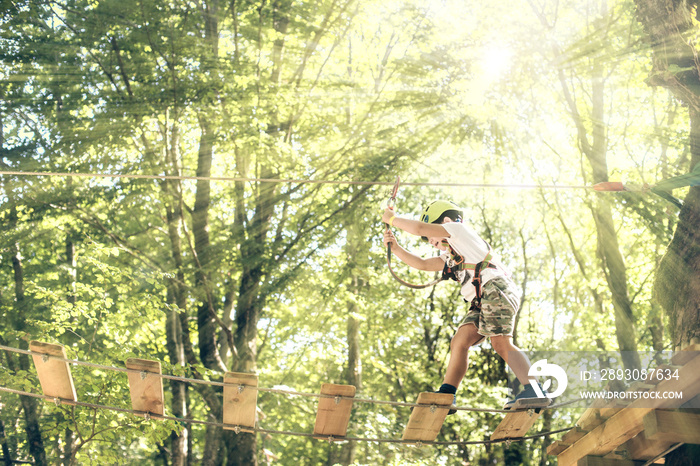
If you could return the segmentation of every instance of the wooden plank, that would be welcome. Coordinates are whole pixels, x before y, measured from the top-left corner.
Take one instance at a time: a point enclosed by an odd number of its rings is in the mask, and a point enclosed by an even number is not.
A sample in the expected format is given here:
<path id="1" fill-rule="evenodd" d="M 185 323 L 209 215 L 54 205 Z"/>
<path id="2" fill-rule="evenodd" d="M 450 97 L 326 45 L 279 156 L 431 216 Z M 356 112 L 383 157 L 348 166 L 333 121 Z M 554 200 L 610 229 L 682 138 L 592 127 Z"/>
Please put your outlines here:
<path id="1" fill-rule="evenodd" d="M 491 440 L 508 439 L 514 439 L 523 437 L 531 427 L 541 414 L 541 410 L 536 409 L 534 410 L 516 411 L 512 413 L 508 413 L 495 430 L 490 438 Z"/>
<path id="2" fill-rule="evenodd" d="M 625 456 L 626 452 L 624 449 L 620 447 L 614 451 L 611 452 L 605 455 L 603 458 L 607 459 L 626 460 L 631 459 Z"/>
<path id="3" fill-rule="evenodd" d="M 554 443 L 550 444 L 547 448 L 547 454 L 549 455 L 556 456 L 571 446 L 571 444 L 565 443 L 561 441 L 555 441 Z"/>
<path id="4" fill-rule="evenodd" d="M 645 435 L 650 439 L 660 441 L 680 443 L 700 444 L 700 414 L 695 412 L 679 411 L 655 410 L 646 414 L 643 419 L 643 423 Z"/>
<path id="5" fill-rule="evenodd" d="M 671 364 L 678 365 L 684 365 L 692 359 L 700 354 L 700 344 L 695 343 L 689 346 L 680 351 L 674 353 L 671 359 Z"/>
<path id="6" fill-rule="evenodd" d="M 258 379 L 257 375 L 250 373 L 239 373 L 227 372 L 224 377 L 223 404 L 223 423 L 232 427 L 225 426 L 224 429 L 241 431 L 246 432 L 254 432 L 256 418 L 258 387 Z"/>
<path id="7" fill-rule="evenodd" d="M 611 417 L 633 402 L 630 400 L 618 400 L 612 402 L 608 405 L 600 409 L 600 417 L 603 421 Z"/>
<path id="8" fill-rule="evenodd" d="M 673 376 L 672 375 L 683 366 L 679 365 L 660 364 L 662 365 L 657 366 L 649 380 L 649 382 L 656 384 L 668 378 L 669 375 Z M 700 353 L 696 353 L 694 354 L 700 355 Z"/>
<path id="9" fill-rule="evenodd" d="M 622 459 L 610 458 L 605 458 L 596 456 L 592 456 L 588 455 L 578 460 L 577 466 L 642 466 L 644 463 L 640 461 L 635 461 Z"/>
<path id="10" fill-rule="evenodd" d="M 30 341 L 30 350 L 41 355 L 33 354 L 32 357 L 44 395 L 65 400 L 77 401 L 77 396 L 69 365 L 67 362 L 50 357 L 52 356 L 67 359 L 65 348 L 60 345 L 46 343 L 35 341 Z"/>
<path id="11" fill-rule="evenodd" d="M 526 398 L 517 400 L 511 405 L 510 410 L 514 411 L 518 410 L 538 408 L 547 407 L 552 403 L 551 399 L 545 398 L 542 399 L 538 398 Z"/>
<path id="12" fill-rule="evenodd" d="M 663 453 L 676 442 L 667 442 L 648 439 L 643 430 L 642 432 L 625 443 L 623 446 L 626 451 L 630 459 L 644 461 L 652 459 Z"/>
<path id="13" fill-rule="evenodd" d="M 601 424 L 604 420 L 601 415 L 601 409 L 611 404 L 607 401 L 602 399 L 596 399 L 584 412 L 576 423 L 580 428 L 586 431 L 590 431 L 597 426 Z"/>
<path id="14" fill-rule="evenodd" d="M 547 454 L 555 456 L 562 452 L 588 433 L 588 432 L 584 430 L 577 426 L 566 432 L 559 441 L 556 441 L 550 445 L 547 449 Z"/>
<path id="15" fill-rule="evenodd" d="M 559 465 L 572 465 L 577 463 L 578 459 L 588 455 L 601 456 L 606 454 L 637 435 L 643 430 L 643 417 L 654 409 L 672 407 L 677 401 L 673 399 L 658 398 L 637 400 L 594 429 L 588 434 L 558 456 Z M 700 376 L 700 357 L 699 355 L 679 369 L 679 378 L 662 381 L 656 389 L 660 392 L 670 392 L 683 391 L 683 399 L 689 399 L 697 395 L 700 391 L 700 384 L 698 380 Z"/>
<path id="16" fill-rule="evenodd" d="M 700 395 L 695 397 L 681 406 L 682 409 L 693 409 L 697 410 L 700 409 Z"/>
<path id="17" fill-rule="evenodd" d="M 319 399 L 318 410 L 314 430 L 314 434 L 321 438 L 332 438 L 340 440 L 346 436 L 353 400 L 345 398 L 333 398 L 323 397 Z M 355 397 L 356 387 L 351 385 L 346 385 L 328 384 L 324 383 L 321 387 L 320 394 L 335 397 Z"/>
<path id="18" fill-rule="evenodd" d="M 435 441 L 454 399 L 453 394 L 424 392 L 419 394 L 417 404 L 426 406 L 413 407 L 410 417 L 403 434 L 402 440 L 429 441 Z"/>
<path id="19" fill-rule="evenodd" d="M 600 409 L 600 417 L 603 419 L 607 419 L 611 417 L 622 409 L 630 405 L 635 400 L 631 396 L 629 399 L 615 400 L 608 402 L 608 404 Z M 645 393 L 656 387 L 655 385 L 639 382 L 635 382 L 630 385 L 630 387 L 625 391 L 629 393 Z"/>
<path id="20" fill-rule="evenodd" d="M 128 372 L 128 377 L 133 410 L 148 413 L 162 415 L 164 414 L 164 399 L 162 379 L 160 376 L 161 372 L 161 365 L 159 361 L 131 358 L 126 361 L 127 369 L 140 372 Z"/>
<path id="21" fill-rule="evenodd" d="M 573 444 L 581 438 L 585 436 L 588 432 L 584 430 L 579 427 L 575 427 L 570 430 L 565 434 L 562 437 L 561 441 L 564 443 Z"/>

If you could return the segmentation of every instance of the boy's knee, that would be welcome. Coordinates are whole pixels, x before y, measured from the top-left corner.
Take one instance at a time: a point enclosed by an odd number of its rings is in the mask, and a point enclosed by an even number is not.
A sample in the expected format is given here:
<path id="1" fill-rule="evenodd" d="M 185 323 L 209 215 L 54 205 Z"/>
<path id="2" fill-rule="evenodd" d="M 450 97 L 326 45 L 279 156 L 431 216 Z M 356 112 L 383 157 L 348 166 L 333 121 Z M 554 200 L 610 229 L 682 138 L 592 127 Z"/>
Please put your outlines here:
<path id="1" fill-rule="evenodd" d="M 467 349 L 479 343 L 483 337 L 477 333 L 476 327 L 468 325 L 466 325 L 459 328 L 457 332 L 453 337 L 451 341 L 451 349 L 454 349 L 455 347 Z"/>
<path id="2" fill-rule="evenodd" d="M 457 349 L 467 348 L 469 347 L 467 344 L 466 338 L 458 333 L 457 333 L 451 338 L 450 348 L 453 352 Z"/>
<path id="3" fill-rule="evenodd" d="M 511 350 L 512 348 L 510 337 L 502 335 L 497 335 L 499 336 L 494 336 L 490 338 L 491 344 L 493 348 L 498 354 L 502 354 L 507 352 Z"/>

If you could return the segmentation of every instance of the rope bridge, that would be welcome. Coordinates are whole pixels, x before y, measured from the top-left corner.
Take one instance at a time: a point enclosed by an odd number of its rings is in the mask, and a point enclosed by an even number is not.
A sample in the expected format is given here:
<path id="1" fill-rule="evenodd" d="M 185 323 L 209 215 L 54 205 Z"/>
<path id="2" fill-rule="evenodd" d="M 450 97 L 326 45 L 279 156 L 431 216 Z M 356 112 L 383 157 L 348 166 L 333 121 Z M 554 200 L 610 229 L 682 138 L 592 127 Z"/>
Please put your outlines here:
<path id="1" fill-rule="evenodd" d="M 487 444 L 532 439 L 569 431 L 571 427 L 529 436 L 492 436 L 490 440 L 476 441 L 439 441 L 435 440 L 449 410 L 497 413 L 506 413 L 506 420 L 510 417 L 527 417 L 530 421 L 526 431 L 539 415 L 541 409 L 554 409 L 581 401 L 578 399 L 532 410 L 514 412 L 509 410 L 452 406 L 452 395 L 437 393 L 420 393 L 417 404 L 355 397 L 355 387 L 350 385 L 322 384 L 321 393 L 312 393 L 257 386 L 257 375 L 227 372 L 223 382 L 189 378 L 161 373 L 160 361 L 131 358 L 126 361 L 125 367 L 103 365 L 67 358 L 64 346 L 32 341 L 29 350 L 0 345 L 1 350 L 32 356 L 43 393 L 34 393 L 0 386 L 0 391 L 54 402 L 57 406 L 63 404 L 126 413 L 150 419 L 157 419 L 181 423 L 214 426 L 233 431 L 306 437 L 331 441 L 352 441 L 420 445 L 466 445 Z M 266 429 L 256 426 L 257 392 L 319 398 L 318 409 L 314 433 L 307 433 Z M 215 422 L 169 416 L 164 413 L 163 379 L 193 384 L 203 384 L 223 388 L 223 422 Z M 132 404 L 131 409 L 78 401 L 69 364 L 86 366 L 97 369 L 127 373 Z M 350 437 L 346 435 L 352 406 L 354 402 L 412 408 L 411 418 L 401 439 Z"/>

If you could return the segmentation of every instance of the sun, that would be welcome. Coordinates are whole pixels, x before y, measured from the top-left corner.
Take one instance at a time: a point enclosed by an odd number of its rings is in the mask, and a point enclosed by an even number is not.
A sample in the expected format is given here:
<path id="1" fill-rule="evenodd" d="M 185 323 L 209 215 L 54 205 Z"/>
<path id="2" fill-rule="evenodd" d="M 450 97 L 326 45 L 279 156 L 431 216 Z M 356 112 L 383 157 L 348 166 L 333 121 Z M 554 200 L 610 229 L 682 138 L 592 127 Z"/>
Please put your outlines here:
<path id="1" fill-rule="evenodd" d="M 513 53 L 511 49 L 506 46 L 498 44 L 489 44 L 483 48 L 483 51 L 481 55 L 481 65 L 484 78 L 491 81 L 500 79 L 510 68 L 512 61 Z"/>

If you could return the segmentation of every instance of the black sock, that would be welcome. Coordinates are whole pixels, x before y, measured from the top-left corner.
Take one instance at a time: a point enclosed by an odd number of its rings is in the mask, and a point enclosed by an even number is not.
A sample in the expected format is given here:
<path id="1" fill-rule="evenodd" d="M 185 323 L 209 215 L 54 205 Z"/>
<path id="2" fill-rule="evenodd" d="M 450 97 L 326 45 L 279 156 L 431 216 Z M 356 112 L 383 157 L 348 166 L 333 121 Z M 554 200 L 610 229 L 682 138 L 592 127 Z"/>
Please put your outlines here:
<path id="1" fill-rule="evenodd" d="M 457 389 L 458 388 L 454 386 L 449 384 L 442 384 L 438 391 L 438 393 L 443 393 L 456 394 Z"/>

